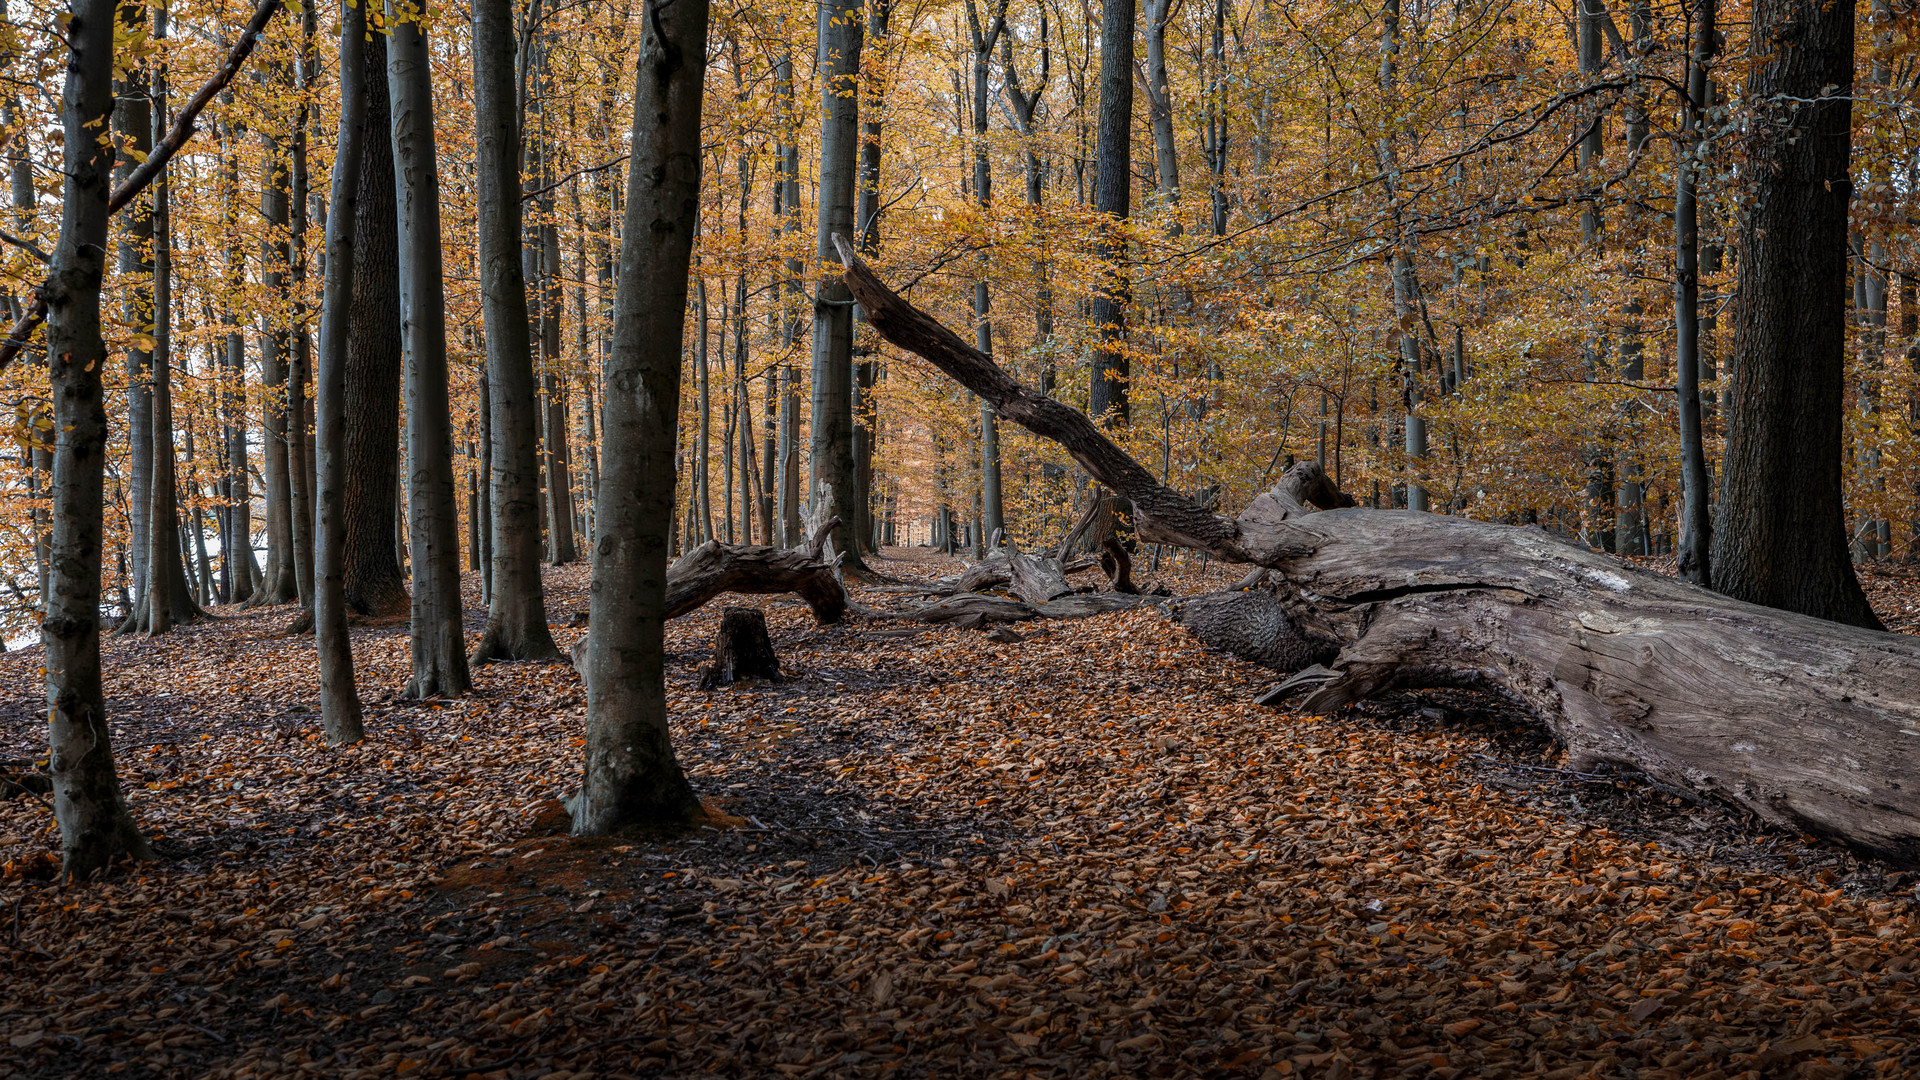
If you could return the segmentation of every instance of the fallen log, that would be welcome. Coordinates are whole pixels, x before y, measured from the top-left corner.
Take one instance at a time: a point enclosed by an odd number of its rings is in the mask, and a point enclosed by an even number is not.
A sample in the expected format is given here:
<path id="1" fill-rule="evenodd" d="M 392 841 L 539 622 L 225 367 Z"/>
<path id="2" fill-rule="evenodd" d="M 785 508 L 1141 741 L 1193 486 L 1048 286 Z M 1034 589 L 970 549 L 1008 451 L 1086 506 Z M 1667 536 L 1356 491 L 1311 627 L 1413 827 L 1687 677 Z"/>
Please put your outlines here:
<path id="1" fill-rule="evenodd" d="M 847 612 L 847 593 L 836 576 L 837 560 L 823 552 L 832 528 L 840 519 L 830 516 L 813 529 L 808 547 L 788 549 L 757 545 L 724 545 L 712 540 L 686 553 L 668 569 L 666 618 L 672 619 L 694 611 L 722 593 L 759 594 L 793 593 L 808 604 L 816 621 L 824 625 L 838 622 Z"/>
<path id="2" fill-rule="evenodd" d="M 1839 840 L 1903 864 L 1920 864 L 1920 641 L 1747 604 L 1595 554 L 1534 528 L 1504 526 L 1421 512 L 1355 509 L 1313 462 L 1296 465 L 1236 519 L 1217 514 L 1155 480 L 1080 412 L 1027 389 L 958 337 L 891 291 L 837 237 L 850 289 L 873 327 L 894 345 L 915 352 L 988 402 L 1000 415 L 1060 444 L 1095 478 L 1129 501 L 1140 536 L 1272 570 L 1274 599 L 1297 634 L 1324 634 L 1338 651 L 1315 677 L 1302 707 L 1322 714 L 1388 690 L 1454 686 L 1496 691 L 1523 705 L 1559 738 L 1574 769 L 1629 765 L 1663 782 L 1734 804 L 1771 823 Z"/>

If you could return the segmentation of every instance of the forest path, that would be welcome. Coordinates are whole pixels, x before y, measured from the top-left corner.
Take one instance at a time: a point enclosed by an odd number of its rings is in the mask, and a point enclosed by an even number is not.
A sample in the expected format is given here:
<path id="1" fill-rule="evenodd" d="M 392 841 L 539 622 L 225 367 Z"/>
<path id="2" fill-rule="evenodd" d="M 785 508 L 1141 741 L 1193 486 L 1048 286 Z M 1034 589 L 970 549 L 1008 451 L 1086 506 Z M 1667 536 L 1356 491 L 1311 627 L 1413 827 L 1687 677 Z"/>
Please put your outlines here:
<path id="1" fill-rule="evenodd" d="M 720 604 L 669 625 L 674 741 L 699 793 L 749 826 L 673 839 L 573 840 L 552 831 L 578 770 L 582 688 L 564 664 L 483 667 L 471 698 L 416 705 L 389 701 L 407 674 L 404 629 L 354 631 L 370 739 L 343 751 L 318 740 L 311 638 L 278 636 L 289 610 L 239 613 L 156 640 L 107 643 L 108 692 L 124 783 L 163 860 L 77 890 L 44 881 L 51 816 L 26 797 L 0 803 L 0 934 L 12 963 L 0 990 L 0 1074 L 23 1076 L 1248 1076 L 1887 1076 L 1920 1069 L 1914 880 L 1826 847 L 1763 834 L 1624 777 L 1568 775 L 1524 718 L 1461 694 L 1393 697 L 1337 718 L 1300 717 L 1250 704 L 1271 674 L 1210 652 L 1151 610 L 1051 625 L 1015 644 L 947 628 L 900 636 L 852 626 L 816 628 L 799 605 L 760 597 L 789 682 L 705 693 L 693 689 Z M 43 755 L 37 648 L 0 657 L 0 760 Z M 585 567 L 548 572 L 555 634 L 585 602 Z M 1869 583 L 1890 624 L 1912 622 L 1911 580 Z M 886 573 L 929 577 L 955 567 L 924 552 L 897 552 Z M 1223 585 L 1231 573 L 1175 574 L 1181 592 Z"/>

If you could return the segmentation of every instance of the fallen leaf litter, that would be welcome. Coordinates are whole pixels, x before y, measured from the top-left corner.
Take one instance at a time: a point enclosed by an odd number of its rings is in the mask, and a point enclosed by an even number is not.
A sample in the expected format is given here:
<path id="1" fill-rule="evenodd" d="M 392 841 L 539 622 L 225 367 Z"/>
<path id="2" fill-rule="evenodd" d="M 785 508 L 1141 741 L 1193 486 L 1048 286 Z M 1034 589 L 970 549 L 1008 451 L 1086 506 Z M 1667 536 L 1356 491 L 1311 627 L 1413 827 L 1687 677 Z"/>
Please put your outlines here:
<path id="1" fill-rule="evenodd" d="M 850 1076 L 1643 1077 L 1899 1076 L 1920 1068 L 1913 878 L 1821 845 L 1763 832 L 1626 776 L 1568 773 L 1533 729 L 1492 701 L 1408 694 L 1325 719 L 1253 706 L 1271 674 L 1211 652 L 1149 610 L 1048 626 L 1016 643 L 949 628 L 902 635 L 869 626 L 814 627 L 801 607 L 763 601 L 788 682 L 704 693 L 693 689 L 721 604 L 670 624 L 669 682 L 677 748 L 701 796 L 741 824 L 671 839 L 569 839 L 559 804 L 577 775 L 583 705 L 578 679 L 560 663 L 481 668 L 471 698 L 410 704 L 383 699 L 406 680 L 405 629 L 354 632 L 371 738 L 355 749 L 327 749 L 317 736 L 311 639 L 279 636 L 289 611 L 238 613 L 155 640 L 108 642 L 109 701 L 124 785 L 163 859 L 78 889 L 46 881 L 52 822 L 32 798 L 0 801 L 0 934 L 10 935 L 11 977 L 0 983 L 0 1073 L 37 1076 Z M 44 756 L 35 650 L 0 657 L 0 759 Z M 584 603 L 585 568 L 552 571 L 548 607 L 557 629 Z M 1913 604 L 1912 580 L 1879 576 L 1868 584 L 1883 609 Z M 927 578 L 955 567 L 918 551 L 885 569 Z M 1226 582 L 1219 570 L 1178 576 L 1183 593 Z"/>

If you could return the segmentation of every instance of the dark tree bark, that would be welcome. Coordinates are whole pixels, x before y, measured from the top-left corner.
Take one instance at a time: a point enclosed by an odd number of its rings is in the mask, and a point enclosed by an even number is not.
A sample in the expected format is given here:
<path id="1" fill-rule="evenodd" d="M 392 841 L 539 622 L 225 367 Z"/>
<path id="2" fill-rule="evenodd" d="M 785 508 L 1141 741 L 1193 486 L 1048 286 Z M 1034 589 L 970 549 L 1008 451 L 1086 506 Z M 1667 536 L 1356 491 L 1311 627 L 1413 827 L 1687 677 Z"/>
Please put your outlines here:
<path id="1" fill-rule="evenodd" d="M 201 613 L 184 569 L 171 388 L 172 251 L 171 246 L 170 180 L 162 173 L 152 185 L 153 283 L 152 377 L 153 423 L 147 546 L 152 579 L 161 586 L 148 590 L 144 615 L 135 629 L 150 636 L 166 632 L 175 624 L 199 618 Z M 155 64 L 151 82 L 153 140 L 158 142 L 167 128 L 169 91 L 165 65 Z M 158 6 L 154 13 L 154 38 L 164 40 L 168 33 L 168 10 Z"/>
<path id="2" fill-rule="evenodd" d="M 228 120 L 220 125 L 229 242 L 224 270 L 228 301 L 224 304 L 219 318 L 226 331 L 220 356 L 223 367 L 220 399 L 223 422 L 223 529 L 222 565 L 228 580 L 227 603 L 248 604 L 265 579 L 253 550 L 252 487 L 249 447 L 250 417 L 247 394 L 245 336 L 239 308 L 246 284 L 246 257 L 239 239 L 242 198 L 240 151 L 244 134 L 240 124 Z M 221 95 L 224 102 L 231 100 L 229 93 Z"/>
<path id="3" fill-rule="evenodd" d="M 123 217 L 118 237 L 118 271 L 127 284 L 122 291 L 122 320 L 138 334 L 126 352 L 129 522 L 133 538 L 149 536 L 153 422 L 151 327 L 153 316 L 151 241 L 153 236 L 151 204 L 142 202 Z M 135 63 L 117 87 L 114 125 L 122 147 L 116 162 L 115 183 L 121 183 L 152 150 L 152 116 L 149 98 L 138 84 L 144 69 Z M 131 545 L 133 595 L 136 607 L 122 626 L 122 633 L 134 630 L 139 622 L 138 611 L 150 586 L 148 572 L 149 544 L 138 542 Z M 132 36 L 140 31 L 145 12 L 129 3 L 118 8 L 123 35 Z"/>
<path id="4" fill-rule="evenodd" d="M 1091 299 L 1090 318 L 1098 338 L 1091 362 L 1090 410 L 1102 423 L 1123 427 L 1130 419 L 1128 384 L 1131 364 L 1124 350 L 1130 289 L 1122 224 L 1129 217 L 1131 180 L 1130 157 L 1134 56 L 1135 0 L 1107 0 L 1103 7 L 1099 112 L 1096 152 L 1095 211 L 1104 217 L 1095 249 L 1105 277 Z"/>
<path id="5" fill-rule="evenodd" d="M 764 613 L 757 608 L 729 607 L 723 610 L 715 647 L 708 664 L 700 673 L 699 688 L 703 690 L 732 686 L 736 681 L 752 679 L 778 683 L 782 679 L 778 659 L 768 634 Z"/>
<path id="6" fill-rule="evenodd" d="M 869 67 L 863 87 L 855 221 L 863 251 L 871 257 L 878 251 L 882 205 L 880 193 L 884 107 L 887 84 L 885 55 L 888 50 L 892 0 L 875 0 L 869 5 L 866 41 L 862 50 Z M 854 460 L 856 492 L 850 509 L 850 532 L 867 551 L 877 551 L 872 520 L 873 488 L 873 459 L 880 428 L 875 390 L 880 366 L 870 349 L 856 362 L 854 374 Z M 767 477 L 772 478 L 772 431 L 769 427 Z M 770 378 L 768 400 L 770 408 L 774 400 L 773 384 Z M 769 543 L 775 534 L 768 528 Z M 771 407 L 767 419 L 772 424 Z"/>
<path id="7" fill-rule="evenodd" d="M 799 126 L 791 53 L 783 52 L 775 63 L 775 78 L 781 138 L 776 148 L 777 163 L 775 214 L 781 223 L 781 236 L 791 251 L 801 230 L 799 156 Z M 780 371 L 781 397 L 778 413 L 777 447 L 779 544 L 793 547 L 804 537 L 800 515 L 801 487 L 798 443 L 801 400 L 797 365 L 785 364 Z M 781 345 L 789 356 L 800 334 L 803 262 L 795 255 L 785 260 L 781 282 Z"/>
<path id="8" fill-rule="evenodd" d="M 358 175 L 353 299 L 349 325 L 345 445 L 345 596 L 350 607 L 364 615 L 395 615 L 408 611 L 410 602 L 395 540 L 399 527 L 400 401 L 403 379 L 396 190 L 387 68 L 387 35 L 374 32 L 366 43 L 363 82 L 367 95 L 367 139 Z"/>
<path id="9" fill-rule="evenodd" d="M 1698 0 L 1693 15 L 1695 35 L 1688 62 L 1687 101 L 1682 105 L 1680 159 L 1675 166 L 1675 302 L 1676 336 L 1675 366 L 1681 446 L 1683 502 L 1679 565 L 1680 576 L 1700 586 L 1712 586 L 1709 554 L 1712 536 L 1710 482 L 1706 466 L 1700 384 L 1701 369 L 1699 293 L 1698 183 L 1695 158 L 1703 141 L 1700 137 L 1710 66 L 1717 49 L 1717 0 Z"/>
<path id="10" fill-rule="evenodd" d="M 1710 561 L 1713 588 L 1733 598 L 1859 626 L 1880 628 L 1854 573 L 1847 542 L 1843 496 L 1842 428 L 1845 391 L 1846 303 L 1854 29 L 1853 0 L 1762 0 L 1753 11 L 1753 37 L 1769 45 L 1748 79 L 1747 98 L 1761 108 L 1744 172 L 1755 186 L 1755 204 L 1742 220 L 1739 248 L 1741 301 L 1736 310 L 1733 393 Z"/>
<path id="11" fill-rule="evenodd" d="M 286 399 L 291 542 L 298 602 L 310 611 L 313 603 L 313 468 L 307 387 L 311 366 L 309 313 L 303 300 L 295 303 L 291 357 L 287 370 Z M 308 268 L 306 240 L 309 190 L 308 147 L 311 91 L 316 81 L 318 63 L 313 51 L 317 32 L 317 6 L 312 3 L 302 4 L 295 80 L 300 102 L 289 155 L 290 175 L 289 227 L 291 236 L 291 275 L 296 296 L 304 296 Z"/>
<path id="12" fill-rule="evenodd" d="M 419 698 L 463 694 L 470 688 L 460 591 L 458 523 L 452 453 L 438 171 L 428 47 L 421 17 L 396 18 L 389 0 L 392 42 L 388 48 L 392 152 L 395 168 L 402 329 L 405 351 L 409 485 L 409 561 L 412 579 L 411 620 L 412 676 L 405 696 Z"/>
<path id="13" fill-rule="evenodd" d="M 858 80 L 864 31 L 858 0 L 824 0 L 818 9 L 817 34 L 821 91 L 821 118 L 817 255 L 824 263 L 835 259 L 832 237 L 836 234 L 852 235 L 858 143 Z M 816 288 L 813 309 L 811 441 L 812 489 L 803 496 L 810 503 L 830 494 L 837 506 L 851 506 L 857 487 L 853 453 L 852 410 L 852 299 L 841 282 L 828 276 Z M 850 568 L 862 566 L 851 530 L 845 521 L 833 534 L 834 547 Z"/>
<path id="14" fill-rule="evenodd" d="M 491 455 L 489 506 L 492 568 L 487 622 L 469 662 L 559 658 L 546 618 L 540 572 L 541 548 L 537 402 L 520 246 L 522 237 L 520 145 L 515 76 L 515 30 L 512 4 L 504 0 L 478 0 L 472 7 L 482 308 L 485 321 Z"/>
<path id="15" fill-rule="evenodd" d="M 1276 571 L 1291 627 L 1339 647 L 1330 664 L 1298 673 L 1290 683 L 1312 689 L 1302 707 L 1324 713 L 1393 689 L 1458 686 L 1497 691 L 1518 702 L 1560 737 L 1576 770 L 1613 762 L 1731 803 L 1767 821 L 1836 839 L 1901 863 L 1920 863 L 1920 793 L 1910 783 L 1920 757 L 1910 733 L 1920 720 L 1920 640 L 1743 603 L 1594 553 L 1541 531 L 1423 513 L 1355 509 L 1315 462 L 1300 463 L 1232 520 L 1162 485 L 1081 413 L 1023 388 L 948 330 L 885 288 L 841 240 L 847 280 L 878 331 L 991 401 L 1003 416 L 1063 445 L 1092 475 L 1131 503 L 1141 535 Z"/>
<path id="16" fill-rule="evenodd" d="M 1007 0 L 996 0 L 989 23 L 983 28 L 976 7 L 971 1 L 966 6 L 972 50 L 971 115 L 973 138 L 972 189 L 983 223 L 990 220 L 992 196 L 992 170 L 987 144 L 990 59 L 1006 27 Z M 983 401 L 980 406 L 982 531 L 990 535 L 1004 531 L 1005 521 L 997 418 Z M 983 247 L 973 292 L 975 346 L 985 355 L 992 356 L 991 292 L 989 288 L 990 256 Z"/>
<path id="17" fill-rule="evenodd" d="M 385 131 L 370 132 L 365 0 L 342 0 L 339 9 L 340 117 L 325 232 L 324 280 L 316 377 L 316 497 L 314 629 L 319 656 L 322 715 L 328 741 L 337 744 L 360 742 L 364 734 L 347 627 L 346 570 L 346 414 L 348 354 L 356 272 L 362 166 L 367 143 Z"/>
<path id="18" fill-rule="evenodd" d="M 708 15 L 706 0 L 645 0 L 646 20 L 636 62 L 635 97 L 621 258 L 615 296 L 613 352 L 608 360 L 604 471 L 596 516 L 601 531 L 595 546 L 587 679 L 587 741 L 583 787 L 572 809 L 575 832 L 599 835 L 627 825 L 674 825 L 691 821 L 701 809 L 669 741 L 663 665 L 668 550 L 672 534 L 682 335 L 702 163 L 700 125 Z"/>
<path id="19" fill-rule="evenodd" d="M 269 231 L 261 241 L 264 286 L 273 303 L 260 337 L 261 380 L 263 407 L 263 476 L 266 490 L 267 558 L 261 587 L 250 600 L 251 605 L 279 605 L 298 599 L 299 593 L 293 548 L 293 512 L 289 441 L 288 372 L 291 332 L 283 314 L 289 294 L 292 259 L 291 236 L 291 167 L 278 137 L 263 132 L 261 140 L 265 159 L 260 214 Z M 293 81 L 284 69 L 277 76 L 282 84 Z"/>
<path id="20" fill-rule="evenodd" d="M 113 159 L 111 141 L 101 137 L 113 113 L 114 0 L 76 0 L 64 30 L 70 50 L 63 90 L 63 207 L 59 237 L 43 294 L 47 309 L 46 344 L 54 405 L 53 518 L 50 584 L 42 630 L 49 723 L 49 765 L 66 877 L 82 880 L 120 853 L 152 857 L 126 805 L 115 768 L 101 682 L 100 617 L 105 458 L 109 443 L 102 372 L 107 358 L 101 327 L 101 285 L 108 242 L 109 198 Z"/>

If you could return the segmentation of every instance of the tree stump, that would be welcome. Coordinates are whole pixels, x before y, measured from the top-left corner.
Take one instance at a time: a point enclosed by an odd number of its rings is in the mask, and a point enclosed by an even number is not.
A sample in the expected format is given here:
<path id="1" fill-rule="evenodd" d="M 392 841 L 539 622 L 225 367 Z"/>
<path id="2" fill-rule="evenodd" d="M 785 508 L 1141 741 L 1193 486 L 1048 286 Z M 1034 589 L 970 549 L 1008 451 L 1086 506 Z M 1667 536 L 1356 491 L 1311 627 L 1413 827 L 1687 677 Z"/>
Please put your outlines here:
<path id="1" fill-rule="evenodd" d="M 699 685 L 702 690 L 731 685 L 741 679 L 762 679 L 772 682 L 780 681 L 779 663 L 769 637 L 763 612 L 756 608 L 728 607 L 723 609 L 717 643 L 710 662 L 702 672 Z"/>

